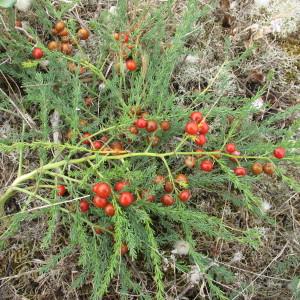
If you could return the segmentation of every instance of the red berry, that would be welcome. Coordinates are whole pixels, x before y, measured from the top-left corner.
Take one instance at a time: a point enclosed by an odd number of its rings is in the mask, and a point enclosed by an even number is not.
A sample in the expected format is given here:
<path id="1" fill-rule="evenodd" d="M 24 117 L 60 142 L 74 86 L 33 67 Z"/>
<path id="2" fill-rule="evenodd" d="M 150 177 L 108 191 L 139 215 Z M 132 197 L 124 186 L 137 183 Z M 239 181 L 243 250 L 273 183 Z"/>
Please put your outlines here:
<path id="1" fill-rule="evenodd" d="M 139 128 L 146 128 L 148 123 L 148 121 L 143 118 L 140 118 L 135 121 L 135 126 Z"/>
<path id="2" fill-rule="evenodd" d="M 124 254 L 128 253 L 129 249 L 128 251 L 128 246 L 126 244 L 122 244 L 120 250 L 121 255 L 126 255 Z"/>
<path id="3" fill-rule="evenodd" d="M 168 131 L 169 130 L 171 126 L 169 121 L 162 121 L 160 124 L 161 129 L 164 131 Z"/>
<path id="4" fill-rule="evenodd" d="M 92 142 L 91 146 L 93 150 L 94 149 L 97 150 L 101 149 L 103 145 L 101 141 L 97 140 L 97 141 Z"/>
<path id="5" fill-rule="evenodd" d="M 41 59 L 44 55 L 44 53 L 41 48 L 34 48 L 32 51 L 32 57 L 35 59 Z"/>
<path id="6" fill-rule="evenodd" d="M 164 186 L 164 190 L 168 193 L 171 193 L 173 190 L 173 184 L 169 181 L 167 181 Z"/>
<path id="7" fill-rule="evenodd" d="M 191 194 L 190 190 L 184 190 L 180 192 L 179 197 L 180 201 L 185 202 L 186 202 L 190 199 L 191 195 Z"/>
<path id="8" fill-rule="evenodd" d="M 85 200 L 81 200 L 80 203 L 80 208 L 81 212 L 87 212 L 89 209 L 89 203 Z"/>
<path id="9" fill-rule="evenodd" d="M 126 68 L 130 71 L 135 71 L 137 69 L 137 65 L 135 61 L 132 59 L 128 59 L 126 62 Z"/>
<path id="10" fill-rule="evenodd" d="M 125 188 L 125 187 L 129 185 L 129 182 L 127 181 L 118 181 L 120 182 L 116 182 L 114 186 L 114 190 L 117 192 L 119 192 Z"/>
<path id="11" fill-rule="evenodd" d="M 200 135 L 201 134 L 207 134 L 209 130 L 209 126 L 208 125 L 205 121 L 201 121 L 201 122 L 198 126 Z"/>
<path id="12" fill-rule="evenodd" d="M 109 202 L 106 206 L 105 205 L 104 212 L 106 215 L 111 217 L 114 216 L 115 212 L 115 210 L 114 206 L 110 203 Z"/>
<path id="13" fill-rule="evenodd" d="M 106 206 L 108 202 L 106 198 L 103 198 L 97 195 L 96 194 L 93 198 L 93 202 L 94 206 L 98 208 L 102 208 L 102 209 L 106 207 L 104 206 Z"/>
<path id="14" fill-rule="evenodd" d="M 124 207 L 129 207 L 127 206 L 131 205 L 134 200 L 134 195 L 130 192 L 122 192 L 119 197 L 119 201 L 120 205 Z"/>
<path id="15" fill-rule="evenodd" d="M 238 176 L 245 176 L 247 173 L 246 169 L 243 167 L 237 167 L 234 169 L 234 173 Z"/>
<path id="16" fill-rule="evenodd" d="M 203 160 L 200 165 L 200 167 L 203 171 L 208 172 L 212 171 L 213 167 L 213 162 L 210 160 Z"/>
<path id="17" fill-rule="evenodd" d="M 190 118 L 191 120 L 197 122 L 195 123 L 200 123 L 202 121 L 203 117 L 201 112 L 193 112 L 190 114 Z"/>
<path id="18" fill-rule="evenodd" d="M 153 132 L 157 130 L 158 126 L 156 121 L 149 120 L 147 124 L 146 129 L 148 132 Z"/>
<path id="19" fill-rule="evenodd" d="M 196 135 L 198 131 L 198 126 L 196 122 L 192 121 L 188 122 L 187 121 L 185 128 L 185 132 L 188 134 L 192 135 Z"/>
<path id="20" fill-rule="evenodd" d="M 279 158 L 277 159 L 281 159 L 285 157 L 286 151 L 283 147 L 279 147 L 275 149 L 273 153 L 274 157 Z"/>
<path id="21" fill-rule="evenodd" d="M 96 191 L 100 183 L 97 183 L 92 186 L 92 190 L 95 194 L 96 192 Z"/>
<path id="22" fill-rule="evenodd" d="M 84 134 L 83 132 L 82 139 L 82 144 L 89 145 L 90 145 L 90 139 L 89 139 L 91 135 L 90 133 L 86 132 Z"/>
<path id="23" fill-rule="evenodd" d="M 226 152 L 230 153 L 234 153 L 232 152 L 236 151 L 236 148 L 235 144 L 231 143 L 227 144 L 225 148 L 226 148 Z"/>
<path id="24" fill-rule="evenodd" d="M 122 33 L 122 39 L 124 40 L 121 40 L 125 43 L 127 43 L 129 40 L 129 35 L 126 33 Z"/>
<path id="25" fill-rule="evenodd" d="M 168 194 L 166 194 L 162 196 L 160 200 L 162 201 L 160 202 L 166 206 L 170 206 L 174 204 L 174 200 L 172 196 Z"/>
<path id="26" fill-rule="evenodd" d="M 201 146 L 203 146 L 207 141 L 206 136 L 203 134 L 201 134 L 197 136 L 195 140 L 196 145 Z"/>
<path id="27" fill-rule="evenodd" d="M 95 184 L 92 189 L 94 193 L 95 193 L 99 196 L 103 198 L 108 198 L 111 194 L 111 188 L 107 183 L 103 182 L 99 182 Z"/>
<path id="28" fill-rule="evenodd" d="M 64 196 L 67 191 L 66 187 L 63 185 L 58 185 L 57 188 L 57 192 L 58 196 Z"/>

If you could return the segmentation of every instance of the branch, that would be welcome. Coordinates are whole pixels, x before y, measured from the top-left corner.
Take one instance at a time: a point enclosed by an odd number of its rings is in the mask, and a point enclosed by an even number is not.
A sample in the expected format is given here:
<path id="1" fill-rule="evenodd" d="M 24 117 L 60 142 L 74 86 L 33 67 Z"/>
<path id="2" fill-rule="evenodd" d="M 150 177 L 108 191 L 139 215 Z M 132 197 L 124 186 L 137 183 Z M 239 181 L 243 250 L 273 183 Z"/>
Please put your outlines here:
<path id="1" fill-rule="evenodd" d="M 29 173 L 28 173 L 16 178 L 12 184 L 0 198 L 0 217 L 4 215 L 4 207 L 5 203 L 11 196 L 15 194 L 15 188 L 19 186 L 22 183 L 33 178 L 39 174 L 44 174 L 46 171 L 58 168 L 67 164 L 78 164 L 93 160 L 99 155 L 103 156 L 104 160 L 119 160 L 127 158 L 138 157 L 156 157 L 162 159 L 166 165 L 165 157 L 174 156 L 199 155 L 199 152 L 176 152 L 158 153 L 140 152 L 132 153 L 124 152 L 116 155 L 116 152 L 112 151 L 96 151 L 98 152 L 88 150 L 88 152 L 92 152 L 93 154 L 78 159 L 66 160 L 62 160 L 58 162 L 53 162 L 38 168 Z M 226 153 L 221 154 L 226 157 L 231 157 L 243 159 L 264 159 L 270 161 L 270 157 L 254 156 L 237 156 Z M 215 152 L 201 152 L 201 155 L 206 155 L 212 157 L 215 155 Z M 170 170 L 168 170 L 169 174 L 170 176 Z M 57 146 L 63 146 L 58 144 Z"/>

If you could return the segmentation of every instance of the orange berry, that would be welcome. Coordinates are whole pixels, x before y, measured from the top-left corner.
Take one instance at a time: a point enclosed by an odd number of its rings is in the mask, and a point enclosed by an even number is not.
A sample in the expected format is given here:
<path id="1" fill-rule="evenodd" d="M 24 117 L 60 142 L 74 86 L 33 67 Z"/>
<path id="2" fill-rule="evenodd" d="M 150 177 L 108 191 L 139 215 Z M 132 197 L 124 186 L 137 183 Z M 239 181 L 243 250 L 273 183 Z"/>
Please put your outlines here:
<path id="1" fill-rule="evenodd" d="M 78 37 L 82 40 L 86 40 L 89 38 L 89 34 L 90 35 L 88 30 L 84 28 L 80 28 L 77 33 Z"/>

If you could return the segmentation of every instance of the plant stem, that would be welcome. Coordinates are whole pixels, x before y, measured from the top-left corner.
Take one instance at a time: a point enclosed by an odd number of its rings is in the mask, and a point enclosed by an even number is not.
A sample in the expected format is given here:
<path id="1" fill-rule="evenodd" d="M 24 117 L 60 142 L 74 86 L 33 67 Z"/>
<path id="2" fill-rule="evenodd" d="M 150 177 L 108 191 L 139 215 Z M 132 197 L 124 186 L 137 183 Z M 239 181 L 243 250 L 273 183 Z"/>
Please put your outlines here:
<path id="1" fill-rule="evenodd" d="M 45 171 L 53 169 L 58 168 L 66 163 L 66 162 L 67 161 L 63 160 L 61 161 L 47 164 L 21 176 L 17 177 L 11 185 L 6 191 L 0 198 L 0 217 L 4 215 L 4 206 L 6 201 L 16 192 L 15 189 L 16 188 L 22 183 L 36 176 L 36 175 L 44 173 Z M 83 157 L 78 159 L 69 160 L 70 165 L 71 164 L 78 164 L 84 162 L 88 159 L 95 159 L 96 155 L 92 155 L 87 157 Z"/>
<path id="2" fill-rule="evenodd" d="M 49 171 L 47 171 L 44 173 L 50 175 L 54 177 L 59 177 L 65 179 L 69 181 L 72 181 L 77 183 L 81 183 L 81 181 L 80 180 L 74 179 L 70 177 L 66 176 L 62 174 Z"/>
<path id="3" fill-rule="evenodd" d="M 53 162 L 46 165 L 40 167 L 28 173 L 21 176 L 17 177 L 11 185 L 1 197 L 0 195 L 0 216 L 4 215 L 4 205 L 7 200 L 16 192 L 15 189 L 17 187 L 22 183 L 26 181 L 35 177 L 36 175 L 45 173 L 45 171 L 58 168 L 66 164 L 78 164 L 93 160 L 99 155 L 105 155 L 104 160 L 118 160 L 127 158 L 140 157 L 156 157 L 161 159 L 164 161 L 166 157 L 172 156 L 199 155 L 199 152 L 179 152 L 153 153 L 146 152 L 126 153 L 114 155 L 115 152 L 103 151 L 98 151 L 98 155 L 94 154 L 82 157 L 82 158 L 67 160 L 62 160 L 57 162 Z M 222 156 L 229 157 L 233 157 L 239 159 L 259 159 L 270 160 L 270 157 L 252 156 L 237 156 L 226 153 L 222 153 Z M 202 152 L 201 155 L 207 155 L 212 157 L 216 152 Z"/>

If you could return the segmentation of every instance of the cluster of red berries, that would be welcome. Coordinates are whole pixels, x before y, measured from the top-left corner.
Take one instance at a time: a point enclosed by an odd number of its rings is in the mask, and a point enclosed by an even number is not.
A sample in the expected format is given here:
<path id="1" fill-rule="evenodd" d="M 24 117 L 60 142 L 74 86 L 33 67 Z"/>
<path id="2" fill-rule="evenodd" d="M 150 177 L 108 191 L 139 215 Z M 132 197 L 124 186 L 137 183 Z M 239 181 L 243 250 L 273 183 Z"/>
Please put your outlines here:
<path id="1" fill-rule="evenodd" d="M 129 132 L 134 135 L 139 135 L 140 130 L 144 130 L 149 133 L 153 133 L 153 135 L 147 137 L 147 142 L 153 146 L 157 146 L 160 141 L 160 137 L 154 134 L 156 132 L 160 129 L 164 132 L 169 131 L 171 127 L 171 123 L 169 121 L 165 120 L 159 123 L 154 120 L 148 120 L 147 113 L 140 110 L 133 112 L 138 117 L 128 129 Z M 113 142 L 108 145 L 107 143 L 109 139 L 106 135 L 97 140 L 92 141 L 92 134 L 88 132 L 84 132 L 81 136 L 82 144 L 90 146 L 94 150 L 98 150 L 110 152 L 121 153 L 125 151 L 125 148 L 123 142 L 117 141 Z M 91 97 L 87 97 L 83 100 L 87 106 L 91 106 L 93 100 Z M 69 130 L 66 135 L 67 140 L 71 138 L 72 134 Z"/>
<path id="2" fill-rule="evenodd" d="M 104 210 L 105 215 L 112 217 L 115 215 L 115 208 L 113 204 L 109 202 L 109 199 L 112 194 L 112 190 L 110 185 L 105 182 L 98 182 L 92 186 L 92 192 L 95 194 L 92 201 L 95 208 L 99 208 Z M 131 192 L 123 191 L 126 186 L 129 186 L 129 182 L 125 181 L 118 181 L 114 187 L 114 191 L 118 192 L 119 194 L 118 200 L 121 206 L 126 207 L 130 205 L 135 201 L 134 196 Z M 85 213 L 89 210 L 90 206 L 89 202 L 86 200 L 80 200 L 80 208 L 81 212 Z M 128 247 L 126 244 L 122 244 L 120 250 L 121 255 L 125 255 L 128 251 Z M 99 226 L 95 226 L 95 234 L 102 234 L 105 232 Z M 106 228 L 106 231 L 109 231 L 113 233 L 114 229 L 113 225 Z"/>
<path id="3" fill-rule="evenodd" d="M 254 175 L 258 175 L 262 173 L 263 172 L 268 175 L 272 175 L 274 173 L 275 169 L 273 164 L 269 162 L 262 165 L 261 163 L 257 162 L 256 162 L 252 165 L 251 170 Z M 284 158 L 286 152 L 284 148 L 282 147 L 277 147 L 273 152 L 274 157 L 280 159 Z M 227 144 L 226 146 L 226 150 L 229 154 L 236 155 L 240 155 L 240 152 L 235 149 L 235 145 L 233 144 Z M 234 173 L 238 176 L 244 176 L 247 174 L 247 170 L 243 167 L 239 166 L 234 169 Z M 237 159 L 231 157 L 230 159 L 238 163 Z"/>
<path id="4" fill-rule="evenodd" d="M 73 45 L 77 45 L 77 41 L 70 38 L 69 31 L 63 21 L 60 21 L 56 23 L 52 29 L 52 33 L 60 39 L 58 40 L 53 40 L 49 42 L 47 46 L 49 50 L 54 51 L 54 50 L 58 50 L 67 55 L 73 54 L 72 53 L 73 49 Z M 82 40 L 87 40 L 89 36 L 90 35 L 88 30 L 84 28 L 80 28 L 77 33 L 78 38 Z M 35 47 L 32 52 L 32 57 L 35 59 L 40 59 L 44 56 L 44 52 L 41 48 Z M 72 63 L 68 66 L 71 71 L 74 67 Z"/>
<path id="5" fill-rule="evenodd" d="M 256 162 L 252 165 L 251 169 L 253 174 L 258 175 L 264 172 L 265 174 L 269 175 L 273 175 L 275 171 L 275 167 L 273 163 L 269 162 L 262 164 L 258 162 Z M 286 154 L 286 150 L 282 147 L 277 147 L 273 152 L 273 156 L 278 159 L 280 159 L 284 158 Z"/>
<path id="6" fill-rule="evenodd" d="M 205 145 L 207 141 L 207 137 L 206 136 L 209 131 L 209 126 L 207 122 L 203 116 L 201 112 L 197 111 L 191 113 L 189 117 L 190 120 L 185 124 L 185 133 L 191 136 L 196 145 L 201 147 Z M 214 166 L 214 162 L 210 159 L 206 159 L 201 161 L 200 165 L 200 169 L 206 172 L 212 171 Z M 193 156 L 189 156 L 185 158 L 185 163 L 187 167 L 192 168 L 196 165 L 196 158 Z M 202 157 L 201 152 L 205 151 L 201 149 L 197 149 L 196 152 L 199 152 L 198 158 Z M 213 157 L 217 160 L 220 156 L 219 151 L 216 151 L 216 155 Z"/>
<path id="7" fill-rule="evenodd" d="M 197 146 L 203 146 L 207 142 L 206 135 L 209 131 L 209 127 L 207 123 L 203 117 L 201 112 L 192 112 L 190 116 L 190 121 L 187 122 L 185 126 L 185 131 L 188 135 L 192 136 L 194 141 Z M 274 172 L 274 167 L 272 163 L 266 163 L 263 165 L 257 162 L 252 166 L 253 174 L 257 175 L 263 172 L 271 176 Z M 225 146 L 225 152 L 233 156 L 228 158 L 234 162 L 239 163 L 237 158 L 233 157 L 236 156 L 240 156 L 241 154 L 233 143 L 230 143 Z M 211 172 L 214 167 L 214 161 L 210 159 L 206 159 L 201 161 L 200 165 L 200 169 L 206 172 Z M 281 159 L 285 157 L 285 150 L 283 147 L 279 147 L 274 150 L 273 154 L 275 158 Z M 185 165 L 189 168 L 194 168 L 196 162 L 196 157 L 192 156 L 188 156 L 185 160 Z M 232 171 L 238 176 L 245 176 L 247 173 L 247 169 L 239 165 Z M 212 155 L 212 158 L 215 160 L 220 158 L 223 153 L 219 150 L 215 150 L 216 154 Z M 198 149 L 195 151 L 200 153 L 196 156 L 198 158 L 204 157 L 201 153 L 205 151 L 202 149 Z"/>
<path id="8" fill-rule="evenodd" d="M 130 128 L 130 132 L 134 134 L 136 134 L 138 133 L 138 129 L 144 129 L 149 133 L 155 132 L 158 128 L 158 123 L 154 120 L 147 120 L 143 117 L 140 117 L 135 121 L 133 126 L 131 127 Z M 169 121 L 163 121 L 160 123 L 160 127 L 163 131 L 167 131 L 170 129 L 170 125 L 171 126 Z"/>
<path id="9" fill-rule="evenodd" d="M 162 184 L 164 188 L 164 190 L 167 194 L 162 195 L 160 199 L 161 203 L 166 206 L 170 206 L 174 204 L 175 200 L 172 194 L 174 191 L 174 184 L 170 181 L 166 180 L 164 176 L 160 175 L 157 175 L 153 181 L 157 184 Z M 175 180 L 175 184 L 178 184 L 179 188 L 182 189 L 178 194 L 178 199 L 182 202 L 187 202 L 191 197 L 191 191 L 185 187 L 188 185 L 188 179 L 186 175 L 181 173 L 176 176 Z M 151 200 L 148 198 L 149 201 L 153 202 L 155 198 L 153 195 Z"/>
<path id="10" fill-rule="evenodd" d="M 129 131 L 130 133 L 135 135 L 139 134 L 139 130 L 144 130 L 149 133 L 156 133 L 159 128 L 164 132 L 168 131 L 171 127 L 171 123 L 169 121 L 165 120 L 159 123 L 155 120 L 147 119 L 147 114 L 140 113 L 142 114 L 137 114 L 138 118 L 134 121 L 132 126 L 129 127 Z M 160 138 L 156 135 L 152 135 L 147 137 L 148 142 L 152 144 L 152 146 L 155 146 L 159 144 L 160 140 Z"/>
<path id="11" fill-rule="evenodd" d="M 154 180 L 154 184 L 162 184 L 166 193 L 161 197 L 161 201 L 164 205 L 168 206 L 172 205 L 175 201 L 171 194 L 174 190 L 174 184 L 176 184 L 183 190 L 179 192 L 178 197 L 181 202 L 186 202 L 190 199 L 191 195 L 191 191 L 185 187 L 188 185 L 188 177 L 184 174 L 178 174 L 175 179 L 175 183 L 173 184 L 171 181 L 166 180 L 164 176 L 160 175 L 157 175 Z M 109 202 L 109 198 L 111 197 L 112 193 L 112 188 L 108 183 L 104 182 L 98 182 L 92 186 L 92 192 L 95 194 L 93 198 L 93 205 L 97 208 L 103 209 L 105 214 L 110 217 L 115 216 L 115 208 L 112 203 Z M 122 180 L 115 183 L 113 190 L 118 194 L 118 200 L 119 204 L 123 207 L 127 207 L 131 205 L 135 202 L 135 195 L 131 192 L 123 190 L 130 187 L 130 183 L 126 180 Z M 143 190 L 141 194 L 143 198 L 150 202 L 155 202 L 155 196 L 149 193 L 148 190 Z M 87 212 L 90 206 L 89 202 L 86 200 L 80 200 L 80 210 L 83 212 Z"/>
<path id="12" fill-rule="evenodd" d="M 209 130 L 209 126 L 203 117 L 202 113 L 200 112 L 192 112 L 190 115 L 190 121 L 187 122 L 185 126 L 185 132 L 189 135 L 193 136 L 193 139 L 196 145 L 201 146 L 202 146 L 207 142 L 206 135 L 207 134 Z"/>
<path id="13" fill-rule="evenodd" d="M 92 190 L 95 194 L 93 198 L 93 203 L 95 207 L 103 209 L 105 214 L 110 217 L 114 216 L 115 212 L 115 208 L 112 203 L 108 200 L 112 193 L 112 190 L 109 184 L 105 182 L 99 182 L 93 185 Z M 128 207 L 135 201 L 135 197 L 132 193 L 127 191 L 123 191 L 125 187 L 129 186 L 129 182 L 125 181 L 120 181 L 115 184 L 114 189 L 115 192 L 119 193 L 118 200 L 119 204 L 124 207 Z M 80 208 L 82 212 L 87 212 L 89 209 L 89 202 L 86 200 L 81 200 L 80 204 Z"/>
<path id="14" fill-rule="evenodd" d="M 114 33 L 114 35 L 113 36 L 116 41 L 119 41 L 123 43 L 121 44 L 123 49 L 122 51 L 124 56 L 126 57 L 125 64 L 128 71 L 135 71 L 137 68 L 138 67 L 136 62 L 134 59 L 130 58 L 128 58 L 128 55 L 124 49 L 124 45 L 127 49 L 132 50 L 134 47 L 134 45 L 129 43 L 130 39 L 130 35 L 129 34 L 124 32 L 119 32 L 121 33 Z"/>
<path id="15" fill-rule="evenodd" d="M 154 183 L 163 185 L 164 193 L 160 198 L 161 203 L 166 206 L 170 206 L 174 204 L 176 199 L 173 195 L 175 188 L 177 192 L 176 184 L 180 190 L 177 196 L 180 202 L 187 202 L 191 197 L 191 192 L 187 187 L 189 182 L 188 178 L 185 174 L 181 173 L 175 177 L 174 182 L 166 179 L 163 175 L 157 175 L 154 179 Z M 104 210 L 105 215 L 111 217 L 115 215 L 115 207 L 109 200 L 112 194 L 112 188 L 107 182 L 98 182 L 91 187 L 94 194 L 93 201 L 93 206 Z M 134 194 L 128 191 L 123 190 L 131 186 L 127 180 L 123 180 L 115 183 L 113 190 L 118 194 L 118 202 L 123 207 L 127 207 L 131 205 L 135 202 L 135 198 Z M 271 163 L 266 163 L 263 165 L 256 161 L 251 167 L 253 174 L 258 175 L 263 172 L 269 175 L 274 174 L 274 165 Z M 200 167 L 203 171 L 210 172 L 213 168 L 213 161 L 206 159 L 201 162 Z M 225 150 L 227 153 L 239 156 L 240 154 L 235 145 L 231 143 L 226 145 Z M 285 157 L 286 152 L 284 148 L 278 146 L 273 153 L 274 157 L 281 159 Z M 142 190 L 142 197 L 148 201 L 153 202 L 155 201 L 155 195 L 149 193 L 148 190 Z M 84 213 L 88 211 L 90 207 L 88 200 L 80 200 L 80 210 Z M 56 187 L 58 196 L 63 196 L 67 193 L 67 189 L 63 184 Z M 246 169 L 242 167 L 238 167 L 234 169 L 234 173 L 238 176 L 245 176 L 247 173 Z M 186 165 L 193 168 L 195 164 L 195 157 L 189 155 L 186 159 Z M 122 244 L 120 250 L 121 255 L 128 253 L 128 247 L 126 244 Z M 96 225 L 94 229 L 96 234 L 103 234 L 103 229 Z M 221 151 L 217 151 L 213 156 L 214 159 L 219 159 L 221 156 Z M 199 155 L 201 158 L 203 150 L 198 148 Z M 106 230 L 113 232 L 113 227 L 109 226 Z M 238 162 L 236 158 L 231 157 L 233 161 Z"/>
<path id="16" fill-rule="evenodd" d="M 225 149 L 227 153 L 232 155 L 237 156 L 241 155 L 241 154 L 236 148 L 235 144 L 231 143 L 230 143 L 225 146 Z M 245 176 L 247 174 L 247 170 L 243 167 L 239 166 L 233 170 L 236 175 L 239 176 Z M 237 162 L 238 164 L 238 160 L 236 158 L 232 157 L 229 158 L 234 162 Z"/>
<path id="17" fill-rule="evenodd" d="M 108 199 L 111 195 L 112 191 L 110 185 L 104 182 L 99 182 L 93 186 L 92 191 L 96 194 L 93 199 L 95 207 L 104 209 L 106 215 L 111 216 L 115 215 L 115 209 L 112 204 L 108 202 Z M 129 181 L 117 181 L 114 187 L 114 191 L 120 193 L 118 200 L 121 206 L 126 207 L 132 204 L 135 200 L 134 195 L 130 192 L 124 191 L 122 192 L 123 189 L 130 186 Z M 173 196 L 168 195 L 174 191 L 174 184 L 170 181 L 166 181 L 165 177 L 161 175 L 157 175 L 153 181 L 157 184 L 163 184 L 164 190 L 168 194 L 161 196 L 161 202 L 165 205 L 172 205 L 174 202 Z M 274 174 L 275 169 L 273 163 L 269 162 L 262 164 L 259 162 L 255 162 L 251 168 L 253 174 L 258 175 L 264 172 L 265 174 L 270 175 Z M 200 169 L 206 172 L 210 172 L 213 168 L 214 164 L 212 160 L 207 159 L 200 162 Z M 184 174 L 178 174 L 175 179 L 175 183 L 179 183 L 180 187 L 184 187 L 188 185 L 188 177 Z M 190 190 L 185 189 L 180 192 L 178 196 L 180 201 L 184 202 L 188 201 L 191 196 Z M 273 152 L 274 157 L 280 159 L 284 158 L 286 154 L 286 150 L 282 147 L 277 147 Z M 196 158 L 193 156 L 187 156 L 185 160 L 185 165 L 190 168 L 194 167 L 196 163 Z M 57 196 L 65 196 L 69 190 L 63 185 L 57 185 Z M 233 172 L 238 176 L 244 176 L 247 174 L 247 170 L 243 167 L 236 167 Z M 85 212 L 89 210 L 89 202 L 85 200 L 81 200 L 80 205 L 81 212 Z M 155 196 L 148 193 L 145 189 L 142 193 L 142 197 L 144 197 L 151 202 L 155 201 Z M 238 152 L 234 144 L 226 144 L 226 152 L 231 153 Z M 216 151 L 213 157 L 218 160 L 221 156 L 221 151 Z M 202 157 L 203 149 L 198 149 L 199 155 L 197 154 L 198 157 Z M 237 162 L 237 158 L 231 158 L 233 161 Z"/>
<path id="18" fill-rule="evenodd" d="M 251 168 L 253 174 L 258 175 L 263 172 L 268 175 L 272 175 L 274 173 L 275 169 L 273 164 L 269 162 L 262 165 L 261 163 L 255 162 Z M 200 164 L 200 169 L 206 172 L 212 171 L 214 167 L 214 162 L 210 159 L 204 159 Z M 226 144 L 226 152 L 232 155 L 239 156 L 240 152 L 236 150 L 235 145 L 233 144 Z M 189 168 L 194 168 L 197 159 L 193 156 L 187 156 L 185 160 L 185 165 Z M 279 147 L 274 150 L 273 156 L 279 159 L 284 158 L 285 154 L 285 148 Z M 243 176 L 247 175 L 247 170 L 243 167 L 239 166 L 233 169 L 234 173 L 238 176 Z M 217 153 L 213 155 L 213 159 L 219 159 L 223 153 L 220 151 L 213 151 Z M 200 153 L 197 156 L 197 157 L 201 157 L 204 155 L 200 154 L 204 151 L 201 148 L 195 151 Z M 238 159 L 230 156 L 230 160 L 238 163 Z"/>
<path id="19" fill-rule="evenodd" d="M 103 152 L 112 152 L 116 154 L 124 153 L 125 149 L 124 144 L 120 141 L 115 141 L 108 144 L 109 138 L 109 137 L 105 135 L 100 138 L 100 139 L 92 141 L 92 136 L 90 133 L 86 132 L 81 135 L 82 144 L 89 146 L 94 150 L 99 150 Z"/>

